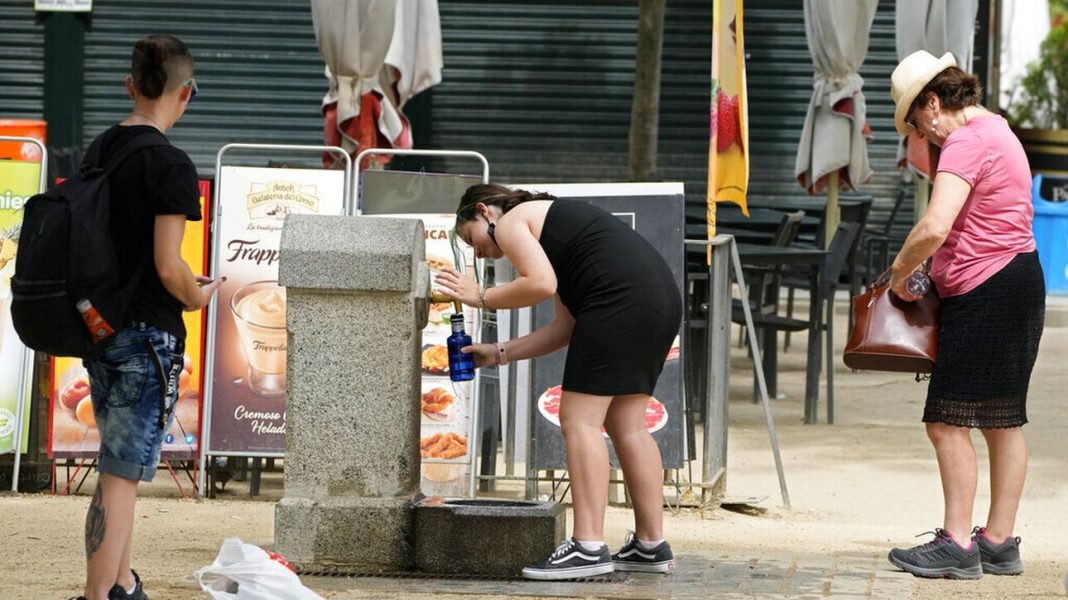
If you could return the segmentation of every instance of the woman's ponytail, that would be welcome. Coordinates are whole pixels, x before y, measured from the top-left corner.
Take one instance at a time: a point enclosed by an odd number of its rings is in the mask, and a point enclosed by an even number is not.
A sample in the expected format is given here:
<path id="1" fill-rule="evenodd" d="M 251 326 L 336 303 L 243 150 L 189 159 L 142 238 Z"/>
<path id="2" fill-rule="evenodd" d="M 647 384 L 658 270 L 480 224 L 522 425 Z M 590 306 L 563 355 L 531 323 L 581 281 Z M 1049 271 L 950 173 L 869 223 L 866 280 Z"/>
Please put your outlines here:
<path id="1" fill-rule="evenodd" d="M 550 194 L 541 192 L 532 194 L 528 191 L 518 189 L 514 190 L 498 184 L 476 184 L 467 189 L 461 199 L 457 212 L 457 224 L 472 220 L 476 217 L 475 206 L 479 203 L 500 208 L 502 213 L 506 213 L 521 203 L 536 200 L 557 200 Z"/>

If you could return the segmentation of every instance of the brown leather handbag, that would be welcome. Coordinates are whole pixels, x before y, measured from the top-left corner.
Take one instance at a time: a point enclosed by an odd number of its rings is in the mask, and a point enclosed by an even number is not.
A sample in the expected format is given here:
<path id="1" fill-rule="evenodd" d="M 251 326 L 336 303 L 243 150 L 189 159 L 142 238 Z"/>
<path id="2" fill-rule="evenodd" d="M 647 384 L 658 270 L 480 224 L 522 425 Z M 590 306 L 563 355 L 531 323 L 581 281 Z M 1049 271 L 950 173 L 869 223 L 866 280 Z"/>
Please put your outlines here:
<path id="1" fill-rule="evenodd" d="M 889 289 L 890 271 L 887 270 L 863 293 L 852 298 L 853 328 L 843 354 L 844 363 L 851 369 L 919 373 L 930 373 L 937 354 L 939 301 L 933 285 L 920 300 L 911 303 L 900 299 Z"/>

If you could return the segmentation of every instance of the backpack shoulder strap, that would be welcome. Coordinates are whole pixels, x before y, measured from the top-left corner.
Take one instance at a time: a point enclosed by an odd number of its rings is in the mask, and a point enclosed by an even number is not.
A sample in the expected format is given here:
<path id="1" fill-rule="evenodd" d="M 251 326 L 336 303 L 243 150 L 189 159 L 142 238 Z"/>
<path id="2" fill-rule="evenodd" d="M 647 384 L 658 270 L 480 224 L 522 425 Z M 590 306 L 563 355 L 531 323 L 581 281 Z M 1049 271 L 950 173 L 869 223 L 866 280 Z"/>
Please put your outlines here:
<path id="1" fill-rule="evenodd" d="M 146 148 L 158 146 L 167 146 L 171 144 L 161 133 L 155 132 L 139 134 L 128 141 L 116 151 L 113 151 L 101 165 L 106 178 L 131 156 L 135 153 Z M 121 297 L 122 301 L 122 314 L 126 313 L 132 301 L 139 284 L 149 267 L 153 262 L 153 256 L 150 251 L 140 262 L 122 291 Z"/>
<path id="2" fill-rule="evenodd" d="M 171 145 L 161 133 L 155 132 L 139 134 L 128 141 L 121 147 L 117 151 L 113 151 L 106 160 L 102 161 L 101 167 L 106 175 L 109 175 L 131 156 L 135 153 L 148 147 L 163 146 Z"/>

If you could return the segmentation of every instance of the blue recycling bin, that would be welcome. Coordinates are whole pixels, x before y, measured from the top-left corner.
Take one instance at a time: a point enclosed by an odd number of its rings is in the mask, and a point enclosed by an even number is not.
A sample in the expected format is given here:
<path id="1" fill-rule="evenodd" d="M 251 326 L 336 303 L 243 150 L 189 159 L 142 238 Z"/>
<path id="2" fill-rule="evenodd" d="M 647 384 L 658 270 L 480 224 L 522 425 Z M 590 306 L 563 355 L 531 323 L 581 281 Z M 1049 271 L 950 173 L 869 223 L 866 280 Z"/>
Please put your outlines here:
<path id="1" fill-rule="evenodd" d="M 1068 294 L 1068 178 L 1044 176 L 1040 174 L 1034 177 L 1032 195 L 1034 210 L 1033 230 L 1040 261 L 1044 275 L 1047 293 L 1054 294 Z"/>

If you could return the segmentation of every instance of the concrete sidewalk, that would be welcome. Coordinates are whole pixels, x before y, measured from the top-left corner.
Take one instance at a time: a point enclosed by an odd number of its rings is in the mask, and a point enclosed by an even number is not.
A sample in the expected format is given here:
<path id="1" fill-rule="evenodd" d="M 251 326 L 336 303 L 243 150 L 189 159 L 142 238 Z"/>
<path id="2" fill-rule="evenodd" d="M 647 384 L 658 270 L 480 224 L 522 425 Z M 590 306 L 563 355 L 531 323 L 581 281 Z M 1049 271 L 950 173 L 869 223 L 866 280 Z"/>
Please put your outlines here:
<path id="1" fill-rule="evenodd" d="M 1068 502 L 1068 404 L 1065 400 L 1068 387 L 1068 299 L 1051 298 L 1049 316 L 1029 394 L 1027 435 L 1030 454 L 1029 471 L 1015 531 L 1021 538 L 1025 573 L 1018 577 L 986 577 L 977 581 L 925 580 L 896 571 L 885 559 L 889 548 L 910 546 L 930 540 L 921 533 L 942 525 L 942 497 L 936 461 L 920 419 L 927 387 L 906 374 L 851 372 L 836 359 L 836 425 L 802 424 L 805 363 L 804 335 L 780 359 L 780 396 L 771 400 L 793 509 L 783 508 L 761 407 L 752 403 L 752 366 L 744 351 L 732 345 L 731 393 L 726 498 L 745 501 L 746 511 L 678 509 L 665 514 L 665 535 L 679 557 L 679 571 L 669 576 L 634 575 L 604 582 L 536 582 L 427 577 L 303 577 L 305 583 L 329 600 L 380 598 L 422 600 L 526 598 L 870 598 L 930 600 L 998 599 L 1065 600 L 1062 578 L 1068 565 L 1068 539 L 1062 534 Z M 247 482 L 232 481 L 219 498 L 205 501 L 180 501 L 173 482 L 164 476 L 143 487 L 136 514 L 135 562 L 153 600 L 205 599 L 192 577 L 193 571 L 212 562 L 225 538 L 233 536 L 266 548 L 274 542 L 274 504 L 283 492 L 280 473 L 265 474 L 259 497 L 249 498 Z M 0 598 L 65 598 L 76 595 L 84 584 L 83 520 L 96 477 L 92 473 L 78 496 L 21 495 L 17 497 L 0 496 L 0 565 Z M 974 520 L 983 525 L 990 498 L 985 442 L 974 434 L 980 472 Z M 613 549 L 633 526 L 629 509 L 613 506 L 608 509 L 604 534 Z M 844 343 L 844 313 L 837 324 L 836 356 Z M 688 470 L 672 472 L 686 491 Z M 522 495 L 522 485 L 501 494 Z"/>
<path id="2" fill-rule="evenodd" d="M 670 575 L 614 573 L 603 581 L 579 582 L 548 582 L 424 578 L 415 579 L 379 577 L 303 577 L 304 583 L 332 600 L 390 599 L 453 596 L 467 598 L 595 598 L 637 600 L 669 598 L 682 600 L 716 598 L 765 598 L 814 599 L 832 596 L 836 598 L 874 598 L 890 600 L 909 598 L 912 577 L 904 573 L 887 571 L 884 556 L 851 553 L 825 556 L 771 555 L 747 558 L 737 555 L 712 558 L 698 555 L 678 556 L 679 568 Z"/>

